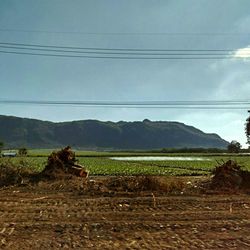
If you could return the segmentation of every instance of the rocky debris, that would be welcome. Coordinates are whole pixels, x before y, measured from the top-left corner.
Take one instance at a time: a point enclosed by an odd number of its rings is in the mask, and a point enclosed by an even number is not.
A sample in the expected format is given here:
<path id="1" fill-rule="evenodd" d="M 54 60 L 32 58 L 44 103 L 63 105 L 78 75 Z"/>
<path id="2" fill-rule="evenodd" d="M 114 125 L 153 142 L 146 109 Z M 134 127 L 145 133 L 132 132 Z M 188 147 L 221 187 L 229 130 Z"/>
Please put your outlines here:
<path id="1" fill-rule="evenodd" d="M 73 175 L 80 177 L 87 178 L 88 176 L 88 171 L 82 166 L 76 163 L 77 161 L 75 157 L 75 153 L 72 150 L 70 146 L 68 146 L 56 152 L 52 152 L 50 156 L 48 158 L 47 164 L 45 168 L 41 173 L 42 176 L 46 176 L 53 179 L 61 176 L 70 174 Z"/>

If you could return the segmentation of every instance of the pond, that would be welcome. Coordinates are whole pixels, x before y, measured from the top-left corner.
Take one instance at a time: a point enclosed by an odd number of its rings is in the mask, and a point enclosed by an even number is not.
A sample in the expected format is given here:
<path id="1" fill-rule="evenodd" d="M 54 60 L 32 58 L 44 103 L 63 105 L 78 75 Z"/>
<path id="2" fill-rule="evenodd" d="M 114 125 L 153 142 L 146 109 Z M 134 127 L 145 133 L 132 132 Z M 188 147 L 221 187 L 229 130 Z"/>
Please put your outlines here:
<path id="1" fill-rule="evenodd" d="M 132 156 L 130 157 L 111 157 L 110 159 L 114 160 L 125 161 L 211 161 L 211 159 L 207 158 L 199 157 L 195 157 L 177 156 Z"/>

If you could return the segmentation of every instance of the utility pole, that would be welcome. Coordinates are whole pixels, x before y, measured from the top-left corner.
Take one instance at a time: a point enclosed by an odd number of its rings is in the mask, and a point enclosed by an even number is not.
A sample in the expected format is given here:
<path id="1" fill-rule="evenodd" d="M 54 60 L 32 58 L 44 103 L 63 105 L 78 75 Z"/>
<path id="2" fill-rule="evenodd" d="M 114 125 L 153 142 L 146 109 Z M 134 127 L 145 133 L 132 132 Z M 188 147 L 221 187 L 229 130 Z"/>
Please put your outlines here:
<path id="1" fill-rule="evenodd" d="M 245 130 L 247 138 L 247 142 L 249 145 L 250 147 L 250 116 L 249 116 L 246 121 L 246 125 Z M 250 110 L 248 110 L 249 115 L 250 114 Z"/>

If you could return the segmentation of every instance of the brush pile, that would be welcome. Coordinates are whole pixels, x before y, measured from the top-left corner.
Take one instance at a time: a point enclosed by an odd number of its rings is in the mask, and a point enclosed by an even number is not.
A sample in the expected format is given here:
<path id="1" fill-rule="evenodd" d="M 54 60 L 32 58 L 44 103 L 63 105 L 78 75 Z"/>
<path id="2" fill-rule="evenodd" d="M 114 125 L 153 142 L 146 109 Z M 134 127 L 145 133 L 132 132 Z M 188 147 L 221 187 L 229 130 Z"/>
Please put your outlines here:
<path id="1" fill-rule="evenodd" d="M 211 185 L 212 189 L 238 189 L 242 188 L 250 186 L 248 185 L 249 181 L 250 173 L 246 171 L 241 170 L 241 166 L 237 164 L 237 162 L 232 160 L 228 160 L 228 161 L 216 167 L 214 171 L 214 178 L 213 176 Z"/>
<path id="2" fill-rule="evenodd" d="M 75 153 L 72 151 L 70 146 L 67 146 L 67 147 L 61 150 L 56 152 L 52 152 L 50 156 L 48 158 L 47 164 L 45 168 L 41 173 L 41 175 L 46 177 L 50 179 L 53 179 L 67 175 L 74 175 L 80 177 L 86 178 L 88 177 L 88 173 L 86 169 L 82 166 L 76 163 L 77 161 L 75 157 Z"/>
<path id="3" fill-rule="evenodd" d="M 0 188 L 5 186 L 18 185 L 24 184 L 28 180 L 29 180 L 32 175 L 32 171 L 30 169 L 22 167 L 23 166 L 17 166 L 13 164 L 10 162 L 0 163 Z"/>

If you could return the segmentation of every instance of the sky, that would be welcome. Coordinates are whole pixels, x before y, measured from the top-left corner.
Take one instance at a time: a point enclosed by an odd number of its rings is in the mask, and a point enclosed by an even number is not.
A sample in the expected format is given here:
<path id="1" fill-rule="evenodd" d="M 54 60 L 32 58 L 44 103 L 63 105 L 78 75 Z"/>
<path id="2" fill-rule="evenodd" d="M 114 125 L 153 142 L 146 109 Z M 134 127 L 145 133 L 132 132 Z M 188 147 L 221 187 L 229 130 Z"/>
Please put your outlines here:
<path id="1" fill-rule="evenodd" d="M 250 45 L 250 0 L 244 0 L 126 0 L 73 0 L 45 0 L 41 1 L 25 0 L 0 0 L 0 43 L 15 43 L 78 47 L 146 49 L 233 49 L 237 56 L 242 56 Z M 250 61 L 243 55 L 242 59 L 176 60 L 125 60 L 97 58 L 71 58 L 0 53 L 0 100 L 80 101 L 110 101 L 125 102 L 162 101 L 249 100 L 250 88 Z M 98 107 L 5 104 L 0 103 L 0 114 L 54 121 L 65 121 L 91 119 L 106 121 L 139 121 L 144 119 L 181 122 L 194 126 L 207 133 L 216 133 L 228 141 L 237 140 L 245 147 L 246 137 L 244 131 L 245 121 L 248 116 L 247 109 L 236 110 L 178 109 L 127 108 L 123 107 L 116 108 Z M 9 50 L 0 47 L 0 51 Z"/>

